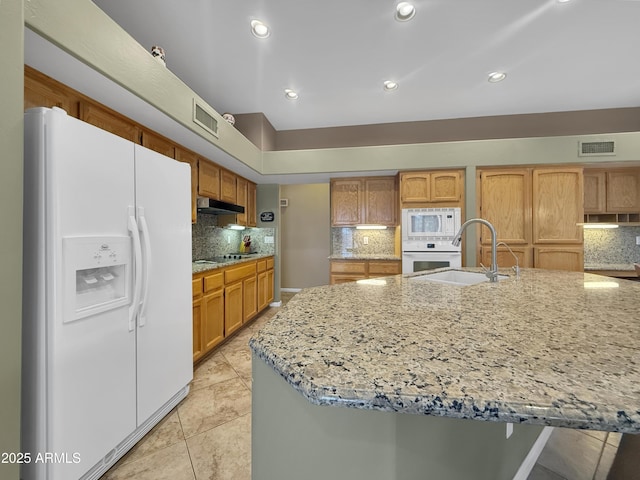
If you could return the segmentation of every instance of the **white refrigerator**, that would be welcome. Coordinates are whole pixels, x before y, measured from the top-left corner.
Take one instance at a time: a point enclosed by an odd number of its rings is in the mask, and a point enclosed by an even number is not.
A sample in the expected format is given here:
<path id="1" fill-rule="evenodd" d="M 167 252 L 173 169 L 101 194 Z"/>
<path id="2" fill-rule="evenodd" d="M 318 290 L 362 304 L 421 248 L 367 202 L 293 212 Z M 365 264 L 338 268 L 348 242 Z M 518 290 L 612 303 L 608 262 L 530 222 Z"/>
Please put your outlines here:
<path id="1" fill-rule="evenodd" d="M 67 115 L 62 109 L 36 108 L 25 113 L 22 446 L 22 480 L 56 480 L 97 479 L 187 395 L 192 373 L 191 238 L 190 167 Z"/>

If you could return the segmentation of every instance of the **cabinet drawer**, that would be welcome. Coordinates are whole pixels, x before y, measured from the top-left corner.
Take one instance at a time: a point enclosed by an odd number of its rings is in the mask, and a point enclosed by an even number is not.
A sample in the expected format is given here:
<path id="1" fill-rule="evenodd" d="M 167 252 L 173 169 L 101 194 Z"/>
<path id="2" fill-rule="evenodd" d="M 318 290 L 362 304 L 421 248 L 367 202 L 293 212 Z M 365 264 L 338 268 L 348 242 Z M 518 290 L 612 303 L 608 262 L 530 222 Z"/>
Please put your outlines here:
<path id="1" fill-rule="evenodd" d="M 266 259 L 262 259 L 264 260 L 258 260 L 257 263 L 257 272 L 259 273 L 264 272 L 267 268 L 267 263 Z"/>
<path id="2" fill-rule="evenodd" d="M 366 262 L 348 261 L 332 261 L 331 264 L 331 273 L 357 273 L 366 274 Z"/>
<path id="3" fill-rule="evenodd" d="M 385 275 L 393 275 L 401 273 L 401 262 L 397 261 L 369 261 L 369 276 L 380 274 Z"/>
<path id="4" fill-rule="evenodd" d="M 203 291 L 203 279 L 204 278 L 200 277 L 196 279 L 192 279 L 192 294 L 194 298 L 199 296 L 202 295 Z"/>
<path id="5" fill-rule="evenodd" d="M 224 272 L 224 278 L 225 284 L 229 284 L 242 279 L 249 276 L 256 274 L 256 261 L 250 263 L 244 264 L 238 267 L 230 268 Z"/>
<path id="6" fill-rule="evenodd" d="M 274 267 L 274 258 L 272 257 L 266 259 L 267 263 L 267 269 L 273 269 Z"/>
<path id="7" fill-rule="evenodd" d="M 204 291 L 207 292 L 222 288 L 224 284 L 224 277 L 222 272 L 212 274 L 204 277 Z"/>

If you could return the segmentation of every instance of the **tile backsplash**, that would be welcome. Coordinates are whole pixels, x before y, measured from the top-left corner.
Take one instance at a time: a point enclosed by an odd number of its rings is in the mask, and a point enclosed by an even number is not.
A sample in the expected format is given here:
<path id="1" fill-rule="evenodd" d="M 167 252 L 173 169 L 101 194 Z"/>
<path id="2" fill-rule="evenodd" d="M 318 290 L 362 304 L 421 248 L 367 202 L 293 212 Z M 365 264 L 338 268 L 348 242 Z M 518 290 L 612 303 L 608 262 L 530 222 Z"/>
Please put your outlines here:
<path id="1" fill-rule="evenodd" d="M 361 230 L 351 227 L 333 227 L 331 230 L 331 254 L 361 254 L 394 255 L 395 228 L 388 228 L 384 230 Z M 367 238 L 368 244 L 365 244 L 365 237 Z"/>
<path id="2" fill-rule="evenodd" d="M 265 237 L 271 237 L 275 240 L 275 228 L 248 228 L 241 231 L 224 228 L 217 225 L 218 219 L 217 215 L 198 214 L 197 223 L 192 225 L 192 260 L 198 260 L 215 256 L 239 252 L 240 243 L 245 235 L 251 236 L 251 252 L 256 252 L 262 254 L 274 254 L 275 250 L 275 243 L 265 243 Z"/>
<path id="3" fill-rule="evenodd" d="M 640 236 L 640 227 L 628 227 L 622 226 L 616 229 L 584 229 L 584 258 L 585 264 L 627 264 L 640 262 L 640 246 L 636 245 L 636 236 Z"/>

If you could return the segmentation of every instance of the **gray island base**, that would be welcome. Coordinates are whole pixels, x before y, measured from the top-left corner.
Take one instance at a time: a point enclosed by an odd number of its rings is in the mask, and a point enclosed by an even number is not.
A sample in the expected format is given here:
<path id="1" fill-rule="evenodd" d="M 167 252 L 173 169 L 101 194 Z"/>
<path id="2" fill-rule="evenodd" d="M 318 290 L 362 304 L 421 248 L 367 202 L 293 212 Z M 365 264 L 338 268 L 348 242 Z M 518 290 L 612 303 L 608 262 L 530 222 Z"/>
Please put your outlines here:
<path id="1" fill-rule="evenodd" d="M 465 286 L 428 282 L 402 275 L 302 290 L 249 341 L 253 352 L 252 476 L 254 480 L 319 479 L 417 480 L 428 479 L 525 479 L 550 433 L 548 426 L 639 434 L 640 427 L 640 283 L 584 273 L 523 269 L 520 276 Z M 513 424 L 513 434 L 507 439 L 508 424 Z"/>

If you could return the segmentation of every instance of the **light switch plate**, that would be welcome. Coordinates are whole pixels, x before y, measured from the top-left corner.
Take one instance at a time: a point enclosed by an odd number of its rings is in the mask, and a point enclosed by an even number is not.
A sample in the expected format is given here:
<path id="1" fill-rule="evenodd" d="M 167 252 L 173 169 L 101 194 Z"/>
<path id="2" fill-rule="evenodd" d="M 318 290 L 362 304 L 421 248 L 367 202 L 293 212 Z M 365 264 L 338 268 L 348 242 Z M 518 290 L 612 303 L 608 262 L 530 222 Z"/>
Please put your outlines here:
<path id="1" fill-rule="evenodd" d="M 264 243 L 267 244 L 273 244 L 274 242 L 274 237 L 272 236 L 265 236 L 264 239 Z"/>

